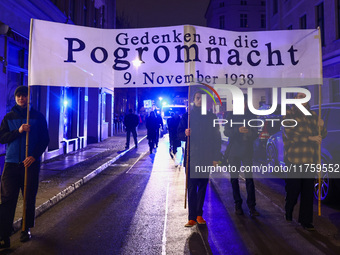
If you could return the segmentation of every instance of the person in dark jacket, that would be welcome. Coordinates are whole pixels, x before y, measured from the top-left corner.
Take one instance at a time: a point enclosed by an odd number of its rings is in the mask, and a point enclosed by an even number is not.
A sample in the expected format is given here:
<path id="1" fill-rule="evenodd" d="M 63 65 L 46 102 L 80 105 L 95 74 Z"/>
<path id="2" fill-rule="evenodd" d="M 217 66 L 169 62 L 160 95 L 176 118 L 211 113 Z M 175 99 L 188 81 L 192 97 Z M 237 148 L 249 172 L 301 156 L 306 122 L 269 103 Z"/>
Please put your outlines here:
<path id="1" fill-rule="evenodd" d="M 15 95 L 16 105 L 12 108 L 11 112 L 7 113 L 1 123 L 0 130 L 0 143 L 7 144 L 4 169 L 1 179 L 1 194 L 0 217 L 0 233 L 1 239 L 0 244 L 0 248 L 6 248 L 10 247 L 10 236 L 12 232 L 12 228 L 19 191 L 24 189 L 24 183 L 25 167 L 28 167 L 27 180 L 27 190 L 26 225 L 25 230 L 21 232 L 20 241 L 23 242 L 28 241 L 31 237 L 30 228 L 34 227 L 36 195 L 38 190 L 40 165 L 40 158 L 49 143 L 49 138 L 46 120 L 43 115 L 30 107 L 30 122 L 26 125 L 27 116 L 28 88 L 24 86 L 19 86 L 15 91 Z M 26 141 L 26 133 L 29 132 L 29 136 L 28 157 L 25 157 Z"/>
<path id="2" fill-rule="evenodd" d="M 157 134 L 157 133 L 159 129 L 159 125 L 154 111 L 151 111 L 149 116 L 148 116 L 146 120 L 147 136 L 148 141 L 149 145 L 150 153 L 151 155 L 156 144 Z"/>
<path id="3" fill-rule="evenodd" d="M 163 128 L 164 128 L 163 124 L 163 120 L 160 114 L 159 115 L 155 109 L 154 114 L 155 112 L 155 116 L 157 120 L 157 125 L 156 138 L 155 143 L 156 147 L 158 147 L 160 132 L 162 132 Z"/>
<path id="4" fill-rule="evenodd" d="M 139 118 L 137 114 L 133 113 L 133 109 L 129 109 L 129 114 L 126 115 L 124 119 L 124 126 L 125 124 L 127 134 L 126 139 L 126 145 L 125 149 L 129 149 L 130 143 L 130 133 L 132 133 L 134 139 L 135 147 L 136 148 L 138 147 L 137 136 L 137 134 L 136 129 L 139 123 Z"/>
<path id="5" fill-rule="evenodd" d="M 239 123 L 247 123 L 251 119 L 257 119 L 249 110 L 245 102 L 245 115 L 234 115 L 230 112 L 226 118 L 228 121 L 225 127 L 224 134 L 229 137 L 228 152 L 228 164 L 234 167 L 240 171 L 241 165 L 250 167 L 253 163 L 253 152 L 254 154 L 253 144 L 258 135 L 258 131 L 257 128 L 245 126 Z M 258 212 L 255 208 L 256 204 L 255 191 L 255 187 L 251 172 L 249 173 L 245 173 L 247 196 L 247 204 L 250 216 L 259 216 Z M 240 194 L 239 181 L 239 172 L 231 172 L 230 174 L 234 201 L 235 203 L 235 213 L 238 215 L 243 215 L 242 203 L 243 201 Z M 236 124 L 231 125 L 231 121 Z"/>
<path id="6" fill-rule="evenodd" d="M 176 113 L 171 113 L 171 117 L 167 119 L 167 124 L 169 132 L 169 141 L 170 145 L 169 150 L 172 159 L 177 152 L 177 148 L 181 146 L 181 142 L 178 138 L 177 133 L 177 129 L 181 119 L 179 115 Z"/>
<path id="7" fill-rule="evenodd" d="M 188 165 L 186 169 L 188 176 L 188 208 L 189 212 L 188 217 L 188 221 L 185 227 L 191 227 L 197 224 L 207 224 L 203 217 L 203 208 L 209 177 L 209 172 L 204 171 L 208 167 L 215 166 L 220 159 L 221 149 L 221 135 L 218 126 L 214 127 L 213 124 L 213 120 L 217 118 L 215 114 L 209 112 L 205 115 L 201 114 L 202 95 L 201 91 L 197 91 L 194 95 L 194 104 L 192 109 L 190 112 L 190 128 L 188 128 L 188 113 L 185 113 L 181 119 L 178 128 L 178 137 L 182 140 L 188 142 L 189 138 L 189 152 L 187 151 L 187 147 L 186 145 L 184 165 Z M 196 167 L 200 168 L 202 172 L 196 172 Z M 187 164 L 187 156 L 189 154 L 189 160 Z"/>

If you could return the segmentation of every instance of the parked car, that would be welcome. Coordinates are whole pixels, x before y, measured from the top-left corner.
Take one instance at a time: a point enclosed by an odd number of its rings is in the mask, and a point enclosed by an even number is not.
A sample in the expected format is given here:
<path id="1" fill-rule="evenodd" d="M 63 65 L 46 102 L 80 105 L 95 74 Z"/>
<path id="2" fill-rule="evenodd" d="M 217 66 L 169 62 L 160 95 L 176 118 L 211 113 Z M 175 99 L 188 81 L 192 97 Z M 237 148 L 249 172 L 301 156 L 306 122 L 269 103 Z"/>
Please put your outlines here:
<path id="1" fill-rule="evenodd" d="M 280 130 L 280 122 L 276 121 L 273 123 L 269 121 L 266 121 L 266 119 L 281 119 L 281 105 L 279 104 L 276 109 L 275 112 L 269 115 L 263 115 L 256 117 L 264 122 L 264 125 L 258 129 L 259 136 L 258 137 L 255 141 L 254 146 L 254 157 L 258 160 L 256 161 L 265 162 L 266 160 L 266 145 L 268 140 L 270 136 L 274 134 Z M 271 108 L 271 105 L 264 104 L 258 109 L 261 110 L 267 110 Z"/>
<path id="2" fill-rule="evenodd" d="M 324 121 L 328 134 L 322 143 L 321 150 L 321 158 L 322 164 L 340 164 L 340 103 L 332 103 L 328 104 L 322 104 L 321 109 L 322 118 Z M 284 165 L 284 147 L 282 137 L 282 129 L 273 135 L 268 139 L 266 147 L 267 163 L 273 165 Z M 321 200 L 325 202 L 329 202 L 336 198 L 337 193 L 340 189 L 340 179 L 333 176 L 329 173 L 322 173 L 321 180 Z M 314 187 L 314 192 L 316 199 L 318 196 L 318 179 L 316 176 L 316 181 Z M 310 109 L 318 113 L 319 109 L 318 106 L 312 106 Z M 340 175 L 338 172 L 337 177 Z"/>

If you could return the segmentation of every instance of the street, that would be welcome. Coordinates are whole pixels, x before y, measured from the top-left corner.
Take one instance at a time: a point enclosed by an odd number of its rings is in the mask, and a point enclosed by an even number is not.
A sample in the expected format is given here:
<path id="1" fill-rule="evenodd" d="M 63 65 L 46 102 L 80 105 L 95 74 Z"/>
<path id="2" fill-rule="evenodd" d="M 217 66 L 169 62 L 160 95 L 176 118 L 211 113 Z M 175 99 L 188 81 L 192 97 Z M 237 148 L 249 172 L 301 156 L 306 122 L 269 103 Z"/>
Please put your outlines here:
<path id="1" fill-rule="evenodd" d="M 307 232 L 295 221 L 288 223 L 284 220 L 284 181 L 280 179 L 256 179 L 256 188 L 257 208 L 261 215 L 256 218 L 249 217 L 244 198 L 243 208 L 246 214 L 242 216 L 235 215 L 232 194 L 229 179 L 211 179 L 207 191 L 204 210 L 204 217 L 208 224 L 185 229 L 184 225 L 187 221 L 187 211 L 184 207 L 185 176 L 183 167 L 179 166 L 182 154 L 178 152 L 175 162 L 168 154 L 168 135 L 160 140 L 159 146 L 153 154 L 149 154 L 146 139 L 141 142 L 138 149 L 134 149 L 112 164 L 104 171 L 47 211 L 36 219 L 36 227 L 32 229 L 33 239 L 26 243 L 19 243 L 19 231 L 11 237 L 11 249 L 1 251 L 1 254 L 340 254 L 340 240 L 338 232 L 340 225 L 340 208 L 323 206 L 322 217 L 316 216 L 317 204 L 314 205 L 314 219 L 317 232 Z M 243 198 L 245 197 L 245 183 L 241 178 L 240 185 Z M 294 220 L 298 211 L 296 207 Z"/>

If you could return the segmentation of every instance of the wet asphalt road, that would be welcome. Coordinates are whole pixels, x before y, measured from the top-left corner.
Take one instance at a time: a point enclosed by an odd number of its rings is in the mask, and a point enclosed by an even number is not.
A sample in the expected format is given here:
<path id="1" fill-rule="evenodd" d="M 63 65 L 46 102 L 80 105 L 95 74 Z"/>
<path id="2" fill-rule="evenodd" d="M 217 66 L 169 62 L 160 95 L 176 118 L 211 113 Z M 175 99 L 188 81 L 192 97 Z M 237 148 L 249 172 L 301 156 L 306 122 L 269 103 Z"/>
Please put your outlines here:
<path id="1" fill-rule="evenodd" d="M 323 207 L 323 216 L 315 219 L 317 231 L 313 233 L 303 230 L 296 222 L 288 223 L 283 220 L 283 180 L 256 180 L 257 196 L 257 207 L 262 216 L 253 219 L 247 215 L 248 211 L 244 204 L 245 216 L 236 216 L 233 211 L 233 202 L 229 180 L 223 179 L 211 180 L 207 192 L 204 210 L 204 216 L 209 224 L 189 229 L 183 227 L 187 220 L 187 211 L 184 207 L 184 169 L 177 166 L 181 159 L 180 154 L 175 163 L 169 156 L 167 138 L 161 141 L 156 153 L 150 155 L 145 141 L 140 144 L 139 148 L 130 152 L 88 183 L 36 219 L 36 227 L 32 229 L 33 239 L 29 242 L 23 244 L 19 242 L 19 232 L 12 236 L 12 249 L 0 251 L 1 254 L 191 254 L 340 254 L 340 244 L 338 232 L 340 210 L 336 208 Z M 245 194 L 244 180 L 240 180 L 241 193 Z"/>

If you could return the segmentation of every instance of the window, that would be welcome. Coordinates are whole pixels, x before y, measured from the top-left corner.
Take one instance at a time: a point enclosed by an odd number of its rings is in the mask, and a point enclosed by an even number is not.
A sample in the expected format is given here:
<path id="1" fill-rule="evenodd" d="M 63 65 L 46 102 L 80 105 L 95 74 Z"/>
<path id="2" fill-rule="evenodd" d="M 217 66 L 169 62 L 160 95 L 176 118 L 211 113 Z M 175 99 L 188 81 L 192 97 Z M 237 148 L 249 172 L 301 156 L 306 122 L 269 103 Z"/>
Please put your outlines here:
<path id="1" fill-rule="evenodd" d="M 86 26 L 87 24 L 87 18 L 88 14 L 87 1 L 84 2 L 83 11 L 83 23 L 82 25 Z"/>
<path id="2" fill-rule="evenodd" d="M 266 28 L 266 15 L 265 14 L 261 14 L 261 28 Z"/>
<path id="3" fill-rule="evenodd" d="M 340 113 L 340 110 L 338 109 L 330 109 L 330 111 L 327 123 L 327 130 L 330 131 L 337 130 L 337 132 L 340 128 L 340 118 L 338 117 Z"/>
<path id="4" fill-rule="evenodd" d="M 220 8 L 224 7 L 224 2 L 220 2 L 219 5 Z"/>
<path id="5" fill-rule="evenodd" d="M 99 27 L 104 28 L 105 28 L 106 23 L 105 14 L 106 16 L 105 10 L 105 6 L 106 5 L 102 6 L 101 11 L 101 26 Z"/>
<path id="6" fill-rule="evenodd" d="M 336 79 L 330 79 L 331 91 L 332 102 L 340 102 L 340 79 L 338 78 Z"/>
<path id="7" fill-rule="evenodd" d="M 247 1 L 243 0 L 241 0 L 241 5 L 247 5 Z"/>
<path id="8" fill-rule="evenodd" d="M 278 12 L 278 0 L 273 0 L 273 15 L 277 14 Z"/>
<path id="9" fill-rule="evenodd" d="M 306 29 L 307 28 L 307 24 L 306 15 L 302 15 L 304 16 L 300 17 L 299 22 L 300 29 Z"/>
<path id="10" fill-rule="evenodd" d="M 69 17 L 75 24 L 75 5 L 74 1 L 69 1 Z"/>
<path id="11" fill-rule="evenodd" d="M 248 27 L 247 16 L 247 14 L 240 14 L 240 26 L 241 28 L 245 28 Z"/>
<path id="12" fill-rule="evenodd" d="M 220 29 L 224 29 L 225 27 L 225 16 L 223 15 L 219 17 L 219 27 Z"/>
<path id="13" fill-rule="evenodd" d="M 325 44 L 324 29 L 324 6 L 322 2 L 321 4 L 317 5 L 316 8 L 316 24 L 320 29 L 321 34 L 321 38 L 322 46 L 326 45 Z"/>
<path id="14" fill-rule="evenodd" d="M 14 91 L 17 86 L 22 85 L 27 85 L 28 81 L 28 53 L 26 45 L 20 45 L 16 43 L 20 41 L 26 41 L 25 39 L 15 34 L 13 36 L 14 38 L 9 39 L 8 48 L 8 54 L 7 77 L 7 91 Z M 14 96 L 11 92 L 7 98 L 6 113 L 10 111 L 13 105 L 15 105 L 15 100 Z"/>

